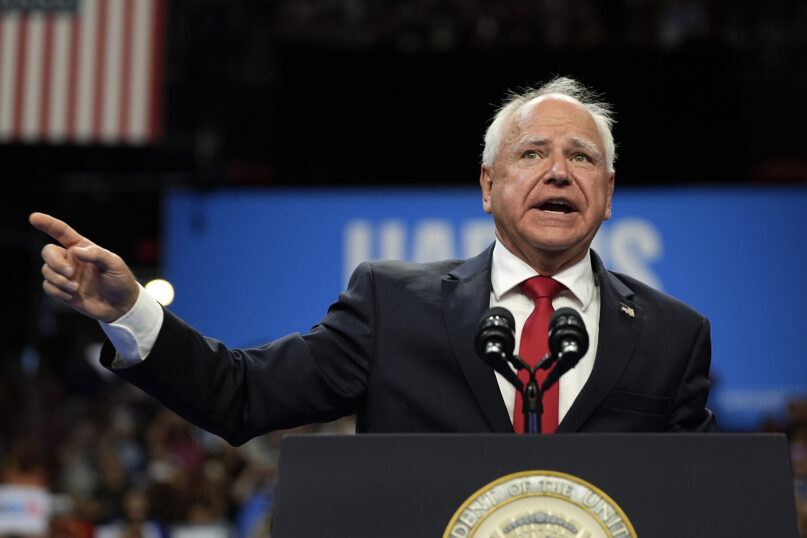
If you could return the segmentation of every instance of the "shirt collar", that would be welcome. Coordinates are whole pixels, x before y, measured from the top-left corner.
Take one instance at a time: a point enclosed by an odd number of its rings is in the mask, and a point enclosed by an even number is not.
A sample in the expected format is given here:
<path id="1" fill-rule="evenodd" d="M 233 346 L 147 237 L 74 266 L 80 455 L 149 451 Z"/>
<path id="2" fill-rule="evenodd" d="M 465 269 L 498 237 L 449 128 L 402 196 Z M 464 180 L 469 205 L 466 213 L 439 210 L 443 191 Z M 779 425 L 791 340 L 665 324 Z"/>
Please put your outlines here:
<path id="1" fill-rule="evenodd" d="M 492 290 L 497 301 L 501 301 L 503 296 L 512 292 L 521 293 L 516 287 L 522 282 L 539 274 L 524 261 L 508 250 L 500 241 L 496 239 L 492 257 L 491 280 Z M 591 303 L 595 282 L 591 261 L 591 254 L 589 249 L 583 259 L 553 276 L 554 279 L 563 284 L 580 304 L 580 308 L 585 312 Z M 561 293 L 569 293 L 565 291 Z"/>

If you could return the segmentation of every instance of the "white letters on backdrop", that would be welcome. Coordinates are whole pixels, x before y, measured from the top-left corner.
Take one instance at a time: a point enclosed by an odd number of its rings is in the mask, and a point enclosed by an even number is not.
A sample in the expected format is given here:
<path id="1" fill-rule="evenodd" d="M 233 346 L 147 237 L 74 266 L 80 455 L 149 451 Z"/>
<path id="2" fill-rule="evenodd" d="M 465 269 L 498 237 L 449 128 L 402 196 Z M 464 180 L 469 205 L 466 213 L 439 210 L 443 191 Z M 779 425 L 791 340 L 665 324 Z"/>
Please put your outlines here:
<path id="1" fill-rule="evenodd" d="M 343 231 L 343 277 L 345 284 L 356 266 L 363 261 L 386 259 L 398 259 L 419 262 L 426 262 L 457 257 L 466 258 L 477 254 L 494 240 L 494 227 L 491 219 L 468 219 L 457 225 L 449 219 L 423 219 L 410 223 L 397 219 L 390 219 L 377 222 L 361 219 L 347 221 Z M 657 228 L 647 220 L 631 217 L 624 217 L 606 222 L 596 236 L 592 246 L 603 259 L 606 267 L 632 276 L 658 289 L 663 290 L 663 283 L 652 267 L 655 262 L 659 262 L 663 255 L 663 240 Z"/>

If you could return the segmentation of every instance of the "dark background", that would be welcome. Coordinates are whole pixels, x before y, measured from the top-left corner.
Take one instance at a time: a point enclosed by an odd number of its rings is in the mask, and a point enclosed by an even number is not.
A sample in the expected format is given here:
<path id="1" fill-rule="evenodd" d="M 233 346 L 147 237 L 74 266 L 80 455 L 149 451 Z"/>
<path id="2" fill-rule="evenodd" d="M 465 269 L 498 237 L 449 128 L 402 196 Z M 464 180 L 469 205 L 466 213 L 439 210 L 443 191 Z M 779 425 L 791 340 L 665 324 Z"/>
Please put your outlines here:
<path id="1" fill-rule="evenodd" d="M 797 0 L 777 0 L 761 3 L 722 0 L 641 2 L 633 0 L 503 1 L 284 0 L 280 1 L 170 0 L 166 29 L 162 135 L 158 144 L 138 147 L 0 144 L 0 168 L 4 182 L 0 220 L 0 247 L 5 255 L 3 301 L 4 365 L 14 371 L 24 348 L 41 346 L 64 351 L 79 347 L 85 331 L 97 338 L 97 326 L 69 314 L 55 332 L 52 313 L 60 309 L 42 298 L 38 253 L 46 239 L 27 225 L 27 214 L 36 210 L 54 213 L 100 244 L 122 255 L 141 274 L 159 271 L 161 194 L 172 188 L 307 187 L 362 185 L 473 185 L 477 182 L 483 131 L 505 92 L 563 75 L 576 77 L 616 106 L 617 187 L 707 184 L 781 184 L 807 181 L 805 134 L 807 83 L 807 3 Z"/>

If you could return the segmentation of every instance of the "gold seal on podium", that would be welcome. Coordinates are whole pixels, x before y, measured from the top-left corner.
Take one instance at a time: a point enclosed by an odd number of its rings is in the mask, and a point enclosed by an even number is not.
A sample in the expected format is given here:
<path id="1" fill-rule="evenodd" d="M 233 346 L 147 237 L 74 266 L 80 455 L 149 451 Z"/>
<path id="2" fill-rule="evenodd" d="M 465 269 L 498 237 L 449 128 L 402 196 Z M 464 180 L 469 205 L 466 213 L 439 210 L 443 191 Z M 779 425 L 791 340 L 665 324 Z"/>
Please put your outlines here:
<path id="1" fill-rule="evenodd" d="M 511 474 L 491 482 L 470 496 L 454 514 L 444 532 L 444 538 L 636 538 L 636 532 L 622 509 L 607 495 L 596 487 L 577 477 L 559 472 L 538 470 Z"/>

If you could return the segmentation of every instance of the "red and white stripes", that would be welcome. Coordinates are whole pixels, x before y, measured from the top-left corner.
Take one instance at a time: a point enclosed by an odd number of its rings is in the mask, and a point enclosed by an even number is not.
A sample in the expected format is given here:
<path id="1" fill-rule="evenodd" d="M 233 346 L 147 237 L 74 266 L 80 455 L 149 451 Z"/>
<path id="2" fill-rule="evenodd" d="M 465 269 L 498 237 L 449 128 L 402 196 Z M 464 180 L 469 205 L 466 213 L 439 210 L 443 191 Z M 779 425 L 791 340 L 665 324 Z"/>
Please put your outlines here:
<path id="1" fill-rule="evenodd" d="M 141 144 L 155 141 L 160 134 L 165 0 L 81 0 L 75 12 L 17 11 L 0 11 L 0 141 L 63 143 Z"/>

